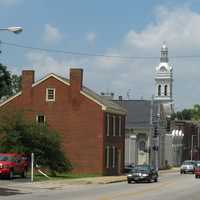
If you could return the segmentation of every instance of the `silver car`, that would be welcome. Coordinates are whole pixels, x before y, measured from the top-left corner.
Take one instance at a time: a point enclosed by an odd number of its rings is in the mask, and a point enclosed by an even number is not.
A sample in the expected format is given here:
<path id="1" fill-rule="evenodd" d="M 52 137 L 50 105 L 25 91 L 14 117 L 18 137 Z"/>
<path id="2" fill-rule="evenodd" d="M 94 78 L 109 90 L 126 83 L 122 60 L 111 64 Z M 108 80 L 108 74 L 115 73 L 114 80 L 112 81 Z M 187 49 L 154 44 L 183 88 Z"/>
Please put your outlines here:
<path id="1" fill-rule="evenodd" d="M 188 173 L 194 173 L 195 167 L 195 163 L 196 165 L 195 161 L 191 160 L 187 160 L 183 162 L 180 169 L 180 173 L 182 174 L 185 173 L 183 174 Z"/>

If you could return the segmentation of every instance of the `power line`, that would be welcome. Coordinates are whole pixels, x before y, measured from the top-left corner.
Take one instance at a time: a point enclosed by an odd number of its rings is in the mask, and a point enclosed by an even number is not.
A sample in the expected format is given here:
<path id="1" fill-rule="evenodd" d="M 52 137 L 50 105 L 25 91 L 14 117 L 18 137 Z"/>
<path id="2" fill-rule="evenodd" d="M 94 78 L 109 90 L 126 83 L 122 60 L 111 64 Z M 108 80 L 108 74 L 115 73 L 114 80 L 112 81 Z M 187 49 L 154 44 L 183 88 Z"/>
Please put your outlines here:
<path id="1" fill-rule="evenodd" d="M 80 52 L 69 51 L 56 49 L 43 48 L 30 46 L 13 43 L 0 41 L 0 44 L 7 46 L 10 46 L 18 48 L 29 49 L 39 51 L 43 51 L 53 53 L 58 53 L 71 55 L 76 56 L 96 57 L 112 58 L 121 59 L 152 59 L 150 60 L 156 59 L 160 59 L 160 57 L 156 56 L 122 56 L 114 55 L 96 54 Z M 200 55 L 179 55 L 177 56 L 170 56 L 170 59 L 175 59 L 192 58 L 200 58 Z"/>
<path id="2" fill-rule="evenodd" d="M 33 50 L 42 51 L 53 53 L 59 53 L 71 55 L 78 56 L 96 57 L 115 58 L 120 59 L 159 59 L 159 57 L 142 56 L 122 56 L 112 55 L 98 54 L 94 54 L 79 52 L 68 51 L 55 49 L 44 48 L 29 46 L 13 43 L 6 42 L 0 41 L 0 44 L 8 46 L 12 46 L 18 48 L 29 49 Z"/>

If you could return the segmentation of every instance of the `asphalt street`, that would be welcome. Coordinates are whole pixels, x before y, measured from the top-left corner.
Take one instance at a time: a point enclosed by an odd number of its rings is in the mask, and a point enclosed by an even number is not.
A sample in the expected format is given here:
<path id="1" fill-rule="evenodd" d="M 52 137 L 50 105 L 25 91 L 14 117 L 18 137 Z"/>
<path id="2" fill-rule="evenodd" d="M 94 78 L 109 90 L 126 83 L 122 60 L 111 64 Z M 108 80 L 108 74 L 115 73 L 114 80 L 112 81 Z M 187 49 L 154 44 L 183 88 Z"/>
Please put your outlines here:
<path id="1" fill-rule="evenodd" d="M 199 190 L 200 186 L 200 179 L 195 179 L 193 174 L 179 175 L 181 174 L 177 173 L 169 173 L 161 175 L 158 183 L 139 183 L 127 184 L 127 182 L 114 183 L 110 184 L 105 184 L 67 185 L 59 185 L 59 186 L 52 184 L 52 187 L 34 187 L 29 184 L 28 186 L 24 186 L 17 183 L 12 183 L 8 184 L 8 188 L 5 187 L 8 182 L 0 181 L 0 184 L 4 186 L 4 189 L 0 188 L 0 199 L 3 200 L 54 200 L 115 200 L 161 200 L 199 200 L 200 198 Z"/>

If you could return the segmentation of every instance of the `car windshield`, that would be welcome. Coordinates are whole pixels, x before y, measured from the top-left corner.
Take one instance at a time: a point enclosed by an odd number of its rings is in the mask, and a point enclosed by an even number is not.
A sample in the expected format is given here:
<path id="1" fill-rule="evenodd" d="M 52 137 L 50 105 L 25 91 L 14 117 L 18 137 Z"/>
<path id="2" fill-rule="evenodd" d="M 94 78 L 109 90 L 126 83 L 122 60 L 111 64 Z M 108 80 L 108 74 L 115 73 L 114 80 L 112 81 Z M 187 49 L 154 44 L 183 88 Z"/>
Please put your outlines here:
<path id="1" fill-rule="evenodd" d="M 135 166 L 132 171 L 133 172 L 149 172 L 150 171 L 150 167 L 146 165 L 137 165 L 139 166 Z"/>
<path id="2" fill-rule="evenodd" d="M 194 165 L 196 163 L 193 161 L 185 161 L 184 160 L 183 165 Z"/>
<path id="3" fill-rule="evenodd" d="M 10 161 L 10 162 L 14 161 L 14 157 L 12 156 L 4 155 L 0 155 L 0 161 Z"/>

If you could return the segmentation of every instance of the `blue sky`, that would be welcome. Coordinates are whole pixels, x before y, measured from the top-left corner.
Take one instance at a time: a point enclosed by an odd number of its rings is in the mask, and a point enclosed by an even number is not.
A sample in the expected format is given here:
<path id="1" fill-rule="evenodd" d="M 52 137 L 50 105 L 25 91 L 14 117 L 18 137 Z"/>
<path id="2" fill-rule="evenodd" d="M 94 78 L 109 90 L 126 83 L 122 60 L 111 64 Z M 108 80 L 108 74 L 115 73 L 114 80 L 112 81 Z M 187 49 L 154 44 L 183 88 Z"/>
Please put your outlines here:
<path id="1" fill-rule="evenodd" d="M 182 55 L 199 55 L 200 45 L 200 0 L 187 1 L 181 0 L 162 1 L 154 0 L 126 0 L 122 1 L 110 0 L 41 0 L 0 0 L 0 28 L 17 25 L 22 26 L 24 30 L 21 34 L 17 35 L 7 32 L 0 32 L 0 40 L 4 42 L 16 43 L 29 46 L 95 54 L 126 56 L 155 56 L 159 58 L 161 43 L 165 40 L 169 48 L 169 56 Z M 63 76 L 68 76 L 68 71 L 71 66 L 80 67 L 84 68 L 84 84 L 97 92 L 114 92 L 116 96 L 123 95 L 125 99 L 128 90 L 130 93 L 130 97 L 134 99 L 147 98 L 149 100 L 154 92 L 154 82 L 155 68 L 159 63 L 159 59 L 144 60 L 128 60 L 94 57 L 75 56 L 69 55 L 36 51 L 29 49 L 23 49 L 1 45 L 2 54 L 0 54 L 0 62 L 7 65 L 9 70 L 14 73 L 21 73 L 21 69 L 32 69 L 36 70 L 36 80 L 45 74 L 52 72 L 57 73 Z M 196 103 L 200 103 L 200 87 L 198 90 L 200 67 L 199 69 L 200 58 L 192 59 L 171 59 L 170 62 L 174 68 L 174 98 L 177 109 L 191 106 Z"/>

